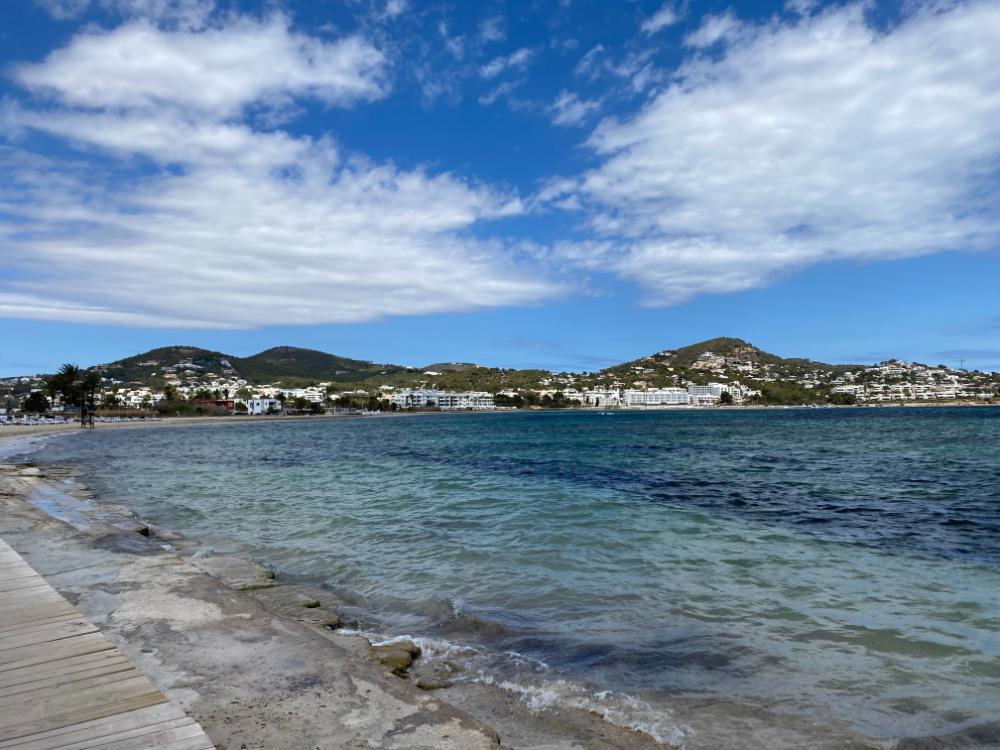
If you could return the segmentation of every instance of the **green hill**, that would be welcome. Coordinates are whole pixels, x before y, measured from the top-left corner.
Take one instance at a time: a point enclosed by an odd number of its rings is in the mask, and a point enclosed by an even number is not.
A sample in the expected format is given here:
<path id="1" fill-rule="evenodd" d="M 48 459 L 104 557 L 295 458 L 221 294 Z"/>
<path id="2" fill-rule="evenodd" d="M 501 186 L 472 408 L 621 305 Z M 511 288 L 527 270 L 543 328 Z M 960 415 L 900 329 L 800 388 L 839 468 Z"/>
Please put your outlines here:
<path id="1" fill-rule="evenodd" d="M 127 383 L 162 384 L 166 370 L 181 368 L 181 372 L 189 368 L 191 372 L 198 373 L 224 374 L 228 369 L 223 363 L 232 359 L 224 353 L 188 346 L 172 346 L 157 348 L 134 356 L 90 368 L 98 371 L 103 377 Z"/>
<path id="2" fill-rule="evenodd" d="M 438 362 L 419 369 L 350 358 L 311 349 L 285 346 L 275 347 L 247 357 L 238 357 L 215 351 L 189 346 L 163 347 L 96 367 L 103 377 L 128 384 L 140 384 L 158 387 L 175 378 L 182 383 L 196 383 L 203 374 L 242 378 L 252 384 L 279 384 L 292 386 L 326 382 L 335 383 L 342 389 L 362 388 L 368 390 L 384 385 L 399 387 L 435 386 L 447 390 L 480 390 L 494 392 L 506 389 L 533 389 L 571 384 L 576 387 L 607 386 L 614 382 L 644 382 L 651 386 L 675 385 L 681 378 L 696 382 L 706 382 L 716 376 L 714 372 L 693 367 L 706 352 L 726 358 L 728 374 L 747 380 L 749 375 L 738 370 L 740 363 L 766 369 L 769 376 L 779 379 L 789 379 L 811 372 L 835 374 L 858 366 L 826 364 L 799 358 L 784 359 L 737 338 L 718 337 L 672 350 L 666 350 L 575 378 L 560 377 L 553 381 L 553 374 L 543 370 L 495 368 L 460 362 Z"/>
<path id="3" fill-rule="evenodd" d="M 378 364 L 373 362 L 342 357 L 311 349 L 291 347 L 275 347 L 246 358 L 233 358 L 232 362 L 240 376 L 252 383 L 265 383 L 288 380 L 333 381 L 352 381 L 363 380 L 376 375 L 408 371 L 408 368 L 396 365 Z"/>

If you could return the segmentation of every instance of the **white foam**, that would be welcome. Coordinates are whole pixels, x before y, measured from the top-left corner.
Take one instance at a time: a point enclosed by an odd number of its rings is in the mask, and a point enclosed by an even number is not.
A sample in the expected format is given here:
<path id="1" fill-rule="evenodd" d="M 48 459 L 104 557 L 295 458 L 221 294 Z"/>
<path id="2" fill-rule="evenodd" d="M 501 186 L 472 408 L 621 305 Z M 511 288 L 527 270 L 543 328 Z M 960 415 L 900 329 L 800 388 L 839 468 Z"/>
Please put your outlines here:
<path id="1" fill-rule="evenodd" d="M 550 668 L 545 662 L 513 651 L 491 652 L 481 647 L 457 643 L 445 639 L 410 635 L 385 636 L 371 631 L 343 628 L 338 631 L 348 635 L 362 635 L 374 646 L 410 641 L 420 647 L 424 659 L 449 659 L 461 662 L 469 671 L 457 678 L 500 688 L 524 703 L 534 712 L 565 708 L 584 710 L 594 714 L 611 724 L 627 729 L 641 732 L 658 741 L 683 749 L 687 737 L 693 734 L 691 728 L 679 726 L 666 708 L 656 708 L 636 697 L 610 690 L 592 691 L 581 685 L 565 679 L 552 679 L 547 674 Z M 515 671 L 525 671 L 537 684 L 496 676 L 494 668 L 498 662 L 504 662 Z"/>

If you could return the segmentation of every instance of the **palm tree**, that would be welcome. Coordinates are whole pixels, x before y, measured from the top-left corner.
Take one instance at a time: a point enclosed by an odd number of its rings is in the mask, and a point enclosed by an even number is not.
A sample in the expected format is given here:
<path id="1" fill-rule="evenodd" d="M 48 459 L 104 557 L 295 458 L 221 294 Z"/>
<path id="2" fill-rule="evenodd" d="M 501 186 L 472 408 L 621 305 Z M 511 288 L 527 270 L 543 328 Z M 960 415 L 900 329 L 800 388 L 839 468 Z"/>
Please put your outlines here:
<path id="1" fill-rule="evenodd" d="M 56 376 L 58 380 L 60 390 L 66 403 L 77 406 L 80 406 L 80 382 L 82 374 L 81 370 L 77 365 L 70 363 L 66 363 L 59 370 Z"/>
<path id="2" fill-rule="evenodd" d="M 93 419 L 96 408 L 96 394 L 101 385 L 101 377 L 95 372 L 89 371 L 79 380 L 78 387 L 81 405 L 81 426 L 86 425 L 93 427 Z"/>

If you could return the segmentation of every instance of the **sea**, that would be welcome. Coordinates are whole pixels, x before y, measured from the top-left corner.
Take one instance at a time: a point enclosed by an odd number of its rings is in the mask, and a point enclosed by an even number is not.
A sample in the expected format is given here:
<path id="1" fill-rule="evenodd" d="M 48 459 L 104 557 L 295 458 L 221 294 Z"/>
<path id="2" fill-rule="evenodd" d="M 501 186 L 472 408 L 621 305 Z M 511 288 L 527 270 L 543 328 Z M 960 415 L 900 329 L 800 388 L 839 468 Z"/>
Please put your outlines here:
<path id="1" fill-rule="evenodd" d="M 239 550 L 274 568 L 281 578 L 318 584 L 365 615 L 357 628 L 376 638 L 418 638 L 429 657 L 457 659 L 465 666 L 457 679 L 496 684 L 542 711 L 565 702 L 682 746 L 690 733 L 675 708 L 684 705 L 745 705 L 878 738 L 939 736 L 992 725 L 1000 712 L 1000 407 L 941 407 L 522 412 L 419 415 L 80 433 L 48 442 L 39 459 L 77 466 L 101 498 L 127 505 L 148 521 L 217 549 Z"/>

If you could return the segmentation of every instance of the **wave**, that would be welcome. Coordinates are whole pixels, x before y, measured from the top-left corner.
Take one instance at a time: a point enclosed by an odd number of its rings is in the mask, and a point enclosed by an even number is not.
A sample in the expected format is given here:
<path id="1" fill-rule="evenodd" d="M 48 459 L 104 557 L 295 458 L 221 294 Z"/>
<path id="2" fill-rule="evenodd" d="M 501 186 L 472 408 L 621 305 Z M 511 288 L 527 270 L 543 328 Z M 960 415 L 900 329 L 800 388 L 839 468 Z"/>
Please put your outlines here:
<path id="1" fill-rule="evenodd" d="M 522 703 L 533 713 L 565 709 L 585 711 L 621 728 L 646 734 L 654 740 L 682 749 L 692 730 L 677 723 L 668 708 L 661 705 L 655 706 L 635 696 L 610 690 L 600 690 L 561 676 L 546 662 L 515 651 L 492 651 L 482 646 L 457 642 L 444 638 L 408 634 L 388 636 L 371 631 L 342 628 L 339 633 L 364 636 L 373 646 L 409 641 L 420 647 L 425 668 L 433 670 L 435 663 L 447 663 L 459 666 L 461 670 L 453 673 L 452 684 L 469 682 L 496 688 Z"/>

